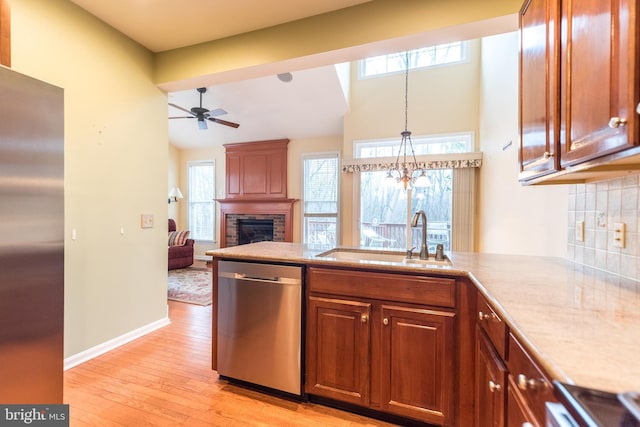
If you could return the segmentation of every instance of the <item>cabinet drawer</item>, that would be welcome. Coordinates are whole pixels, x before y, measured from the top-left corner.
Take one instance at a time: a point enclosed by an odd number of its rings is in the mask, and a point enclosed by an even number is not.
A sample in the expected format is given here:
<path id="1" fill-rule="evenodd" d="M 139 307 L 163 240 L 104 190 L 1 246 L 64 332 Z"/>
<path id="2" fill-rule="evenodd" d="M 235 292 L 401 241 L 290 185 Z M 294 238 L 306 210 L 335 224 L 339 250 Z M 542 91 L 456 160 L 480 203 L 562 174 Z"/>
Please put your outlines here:
<path id="1" fill-rule="evenodd" d="M 310 292 L 315 292 L 376 299 L 455 308 L 455 279 L 413 276 L 400 274 L 365 272 L 353 270 L 333 269 L 310 267 L 307 271 L 307 284 Z"/>
<path id="2" fill-rule="evenodd" d="M 507 364 L 509 369 L 510 383 L 513 387 L 516 396 L 518 396 L 536 419 L 538 423 L 542 424 L 545 419 L 545 403 L 549 401 L 556 401 L 553 395 L 553 387 L 551 382 L 537 365 L 514 335 L 510 333 L 508 347 L 509 355 Z"/>
<path id="3" fill-rule="evenodd" d="M 477 317 L 479 326 L 486 332 L 496 350 L 503 360 L 506 357 L 507 328 L 504 322 L 495 312 L 481 294 L 478 294 L 478 310 Z"/>

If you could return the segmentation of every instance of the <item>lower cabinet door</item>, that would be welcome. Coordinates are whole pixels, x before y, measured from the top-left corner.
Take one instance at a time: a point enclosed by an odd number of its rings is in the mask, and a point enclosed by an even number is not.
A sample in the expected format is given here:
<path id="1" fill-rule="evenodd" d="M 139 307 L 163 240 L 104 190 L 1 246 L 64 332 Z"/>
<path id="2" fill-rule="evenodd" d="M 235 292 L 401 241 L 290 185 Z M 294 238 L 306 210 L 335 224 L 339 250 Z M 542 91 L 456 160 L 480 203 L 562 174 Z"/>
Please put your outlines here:
<path id="1" fill-rule="evenodd" d="M 518 393 L 517 386 L 510 375 L 508 382 L 509 381 L 507 396 L 507 426 L 528 427 L 543 427 L 543 424 L 539 423 L 533 415 L 524 400 Z"/>
<path id="2" fill-rule="evenodd" d="M 307 324 L 306 374 L 305 392 L 367 407 L 369 400 L 370 330 L 371 305 L 363 302 L 310 296 L 308 301 Z"/>
<path id="3" fill-rule="evenodd" d="M 476 378 L 475 427 L 505 427 L 506 389 L 507 370 L 498 354 L 484 332 L 477 326 L 476 335 Z"/>
<path id="4" fill-rule="evenodd" d="M 382 334 L 381 355 L 381 409 L 387 412 L 440 425 L 449 425 L 453 422 L 454 368 L 455 361 L 454 346 L 454 313 L 435 310 L 383 305 L 381 311 Z"/>

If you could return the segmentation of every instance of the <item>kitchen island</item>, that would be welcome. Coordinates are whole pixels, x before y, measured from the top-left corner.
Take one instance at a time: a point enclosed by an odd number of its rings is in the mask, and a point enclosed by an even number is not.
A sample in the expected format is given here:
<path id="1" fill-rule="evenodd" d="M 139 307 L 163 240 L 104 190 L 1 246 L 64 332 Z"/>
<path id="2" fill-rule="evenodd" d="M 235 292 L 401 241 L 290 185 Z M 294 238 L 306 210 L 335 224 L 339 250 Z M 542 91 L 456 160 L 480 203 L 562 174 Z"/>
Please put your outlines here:
<path id="1" fill-rule="evenodd" d="M 640 389 L 640 343 L 640 283 L 559 258 L 453 252 L 448 254 L 452 265 L 425 265 L 413 263 L 340 259 L 318 256 L 321 250 L 312 250 L 301 244 L 272 242 L 262 242 L 211 251 L 207 253 L 217 259 L 223 259 L 265 262 L 280 262 L 320 268 L 349 268 L 424 276 L 451 277 L 471 283 L 504 321 L 513 335 L 521 342 L 544 371 L 554 380 L 617 393 Z"/>

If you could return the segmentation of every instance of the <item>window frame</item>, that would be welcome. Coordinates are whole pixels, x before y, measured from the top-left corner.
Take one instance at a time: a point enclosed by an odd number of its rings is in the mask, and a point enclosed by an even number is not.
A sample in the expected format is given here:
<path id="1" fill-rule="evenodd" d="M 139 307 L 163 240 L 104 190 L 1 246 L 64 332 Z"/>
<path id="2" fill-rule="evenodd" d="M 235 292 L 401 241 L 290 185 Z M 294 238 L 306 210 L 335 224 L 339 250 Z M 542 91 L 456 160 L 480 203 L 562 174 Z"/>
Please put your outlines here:
<path id="1" fill-rule="evenodd" d="M 460 44 L 461 54 L 461 59 L 456 61 L 437 63 L 420 66 L 414 66 L 410 64 L 409 70 L 422 70 L 441 67 L 452 66 L 469 62 L 470 58 L 470 52 L 469 41 L 455 41 L 457 42 L 444 43 L 436 45 L 427 46 L 407 51 L 395 52 L 384 55 L 379 55 L 362 59 L 357 62 L 357 76 L 358 80 L 364 80 L 374 78 L 384 77 L 405 72 L 405 68 L 404 64 L 400 69 L 396 70 L 370 74 L 366 74 L 366 61 L 372 58 L 382 57 L 382 56 L 386 57 L 388 62 L 390 56 L 404 56 L 408 51 L 409 53 L 410 57 L 415 57 L 419 51 L 433 48 L 435 49 L 442 48 L 449 45 Z"/>
<path id="2" fill-rule="evenodd" d="M 215 204 L 216 178 L 215 160 L 211 159 L 212 160 L 196 160 L 187 162 L 187 218 L 188 228 L 191 232 L 190 238 L 194 239 L 197 242 L 214 243 L 216 240 L 216 208 Z M 196 166 L 211 166 L 213 193 L 210 201 L 204 200 L 194 200 L 195 191 L 192 191 L 192 167 Z M 210 204 L 212 211 L 212 233 L 211 240 L 207 239 L 203 239 L 193 234 L 195 227 L 192 223 L 192 207 L 196 204 Z"/>
<path id="3" fill-rule="evenodd" d="M 462 158 L 467 154 L 475 152 L 475 132 L 452 132 L 454 133 L 423 135 L 412 137 L 412 144 L 419 143 L 437 143 L 450 138 L 462 138 L 467 140 L 467 151 L 459 153 L 429 155 L 416 155 L 417 162 L 426 161 L 441 156 L 445 156 L 449 159 L 454 159 L 457 154 Z M 362 214 L 361 197 L 361 178 L 359 172 L 353 181 L 353 199 L 352 236 L 353 242 L 361 242 L 361 218 Z M 365 145 L 374 146 L 385 146 L 389 144 L 396 144 L 393 148 L 397 154 L 398 144 L 397 139 L 386 139 L 353 140 L 353 158 L 360 160 L 374 159 L 378 162 L 391 159 L 395 162 L 395 157 L 359 157 L 360 148 Z M 450 227 L 450 238 L 451 250 L 456 250 L 455 246 L 458 239 L 454 235 L 454 226 L 462 228 L 455 213 L 460 203 L 460 195 L 456 189 L 460 187 L 456 183 L 456 169 L 452 169 L 452 215 Z M 410 246 L 412 232 L 409 224 L 412 216 L 411 207 L 411 202 L 414 190 L 410 187 L 407 191 L 407 250 Z M 472 214 L 464 223 L 473 226 L 475 219 Z M 462 245 L 475 245 L 473 236 L 470 241 L 463 241 Z M 474 198 L 477 190 L 473 190 Z M 475 186 L 475 181 L 471 184 Z"/>
<path id="4" fill-rule="evenodd" d="M 303 244 L 308 244 L 305 229 L 305 219 L 310 217 L 313 218 L 335 218 L 336 230 L 336 245 L 339 245 L 341 241 L 340 212 L 340 189 L 341 177 L 340 162 L 341 159 L 339 151 L 330 151 L 326 152 L 322 152 L 306 153 L 302 154 L 301 193 L 301 206 L 300 239 Z M 335 159 L 336 163 L 336 213 L 308 213 L 305 211 L 306 205 L 305 201 L 306 199 L 306 161 L 317 159 Z"/>

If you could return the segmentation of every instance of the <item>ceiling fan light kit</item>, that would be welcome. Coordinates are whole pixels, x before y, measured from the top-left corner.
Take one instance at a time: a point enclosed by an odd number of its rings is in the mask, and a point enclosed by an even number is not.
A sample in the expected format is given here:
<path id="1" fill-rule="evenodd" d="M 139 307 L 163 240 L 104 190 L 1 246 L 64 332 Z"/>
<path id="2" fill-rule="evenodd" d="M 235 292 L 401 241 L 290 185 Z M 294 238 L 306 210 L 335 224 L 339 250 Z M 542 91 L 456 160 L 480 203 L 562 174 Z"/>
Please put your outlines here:
<path id="1" fill-rule="evenodd" d="M 205 87 L 197 88 L 200 98 L 200 105 L 197 107 L 192 107 L 190 110 L 169 102 L 169 105 L 180 110 L 190 114 L 189 116 L 169 117 L 169 119 L 181 119 L 185 118 L 190 119 L 196 118 L 199 129 L 204 130 L 208 129 L 207 121 L 209 121 L 234 128 L 238 128 L 239 124 L 215 118 L 228 113 L 224 109 L 220 108 L 209 110 L 202 107 L 202 96 L 207 90 L 206 86 Z"/>

